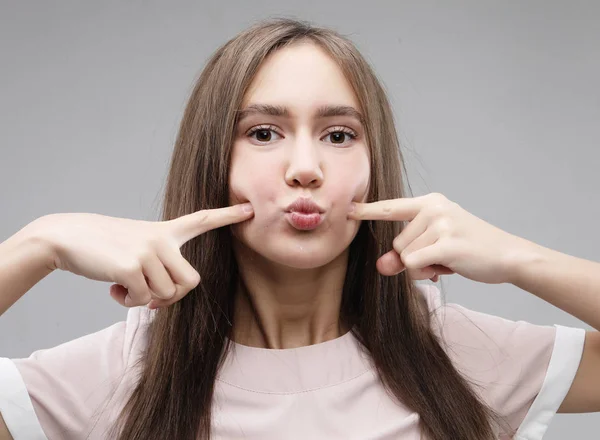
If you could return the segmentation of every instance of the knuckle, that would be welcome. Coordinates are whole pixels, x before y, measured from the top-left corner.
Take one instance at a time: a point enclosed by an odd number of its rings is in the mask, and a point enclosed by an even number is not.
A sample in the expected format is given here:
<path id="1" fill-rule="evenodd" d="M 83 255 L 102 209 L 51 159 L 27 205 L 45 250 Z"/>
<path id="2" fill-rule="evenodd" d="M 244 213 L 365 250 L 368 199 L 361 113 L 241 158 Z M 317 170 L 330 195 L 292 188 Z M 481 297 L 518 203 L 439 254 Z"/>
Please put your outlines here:
<path id="1" fill-rule="evenodd" d="M 395 237 L 392 243 L 392 247 L 397 251 L 402 251 L 401 247 L 402 243 L 402 239 L 401 235 L 399 235 Z"/>
<path id="2" fill-rule="evenodd" d="M 382 213 L 386 218 L 392 216 L 394 211 L 394 205 L 393 201 L 389 200 L 391 201 L 386 201 L 384 205 L 382 207 Z"/>
<path id="3" fill-rule="evenodd" d="M 404 265 L 408 268 L 413 268 L 413 265 L 409 263 L 410 264 L 407 264 L 406 259 L 410 254 L 410 252 L 408 249 L 404 249 L 400 254 L 401 260 Z"/>
<path id="4" fill-rule="evenodd" d="M 146 291 L 143 296 L 142 296 L 140 301 L 142 305 L 143 304 L 146 304 L 150 302 L 153 298 L 152 295 L 150 291 Z"/>
<path id="5" fill-rule="evenodd" d="M 155 293 L 154 297 L 161 299 L 166 300 L 170 299 L 176 294 L 177 290 L 176 286 L 172 285 L 174 286 L 167 288 L 155 289 L 154 293 Z"/>
<path id="6" fill-rule="evenodd" d="M 181 285 L 182 288 L 187 292 L 191 291 L 192 290 L 197 286 L 191 279 L 188 278 L 184 280 L 184 281 Z"/>
<path id="7" fill-rule="evenodd" d="M 450 219 L 446 217 L 441 217 L 436 221 L 435 226 L 436 229 L 439 234 L 449 234 L 452 230 L 453 228 L 452 223 Z"/>
<path id="8" fill-rule="evenodd" d="M 143 248 L 145 253 L 155 252 L 155 250 L 160 249 L 162 245 L 162 241 L 160 237 L 157 235 L 153 235 L 149 238 L 147 239 L 146 243 L 147 243 L 145 247 Z"/>
<path id="9" fill-rule="evenodd" d="M 198 272 L 195 272 L 190 276 L 188 284 L 191 288 L 195 288 L 200 283 L 201 279 L 201 277 Z"/>
<path id="10" fill-rule="evenodd" d="M 148 262 L 156 256 L 156 252 L 155 251 L 150 245 L 147 245 L 139 249 L 138 255 L 138 259 L 141 263 L 139 264 Z"/>
<path id="11" fill-rule="evenodd" d="M 429 198 L 433 201 L 439 203 L 441 203 L 447 200 L 446 196 L 441 193 L 437 192 L 433 192 L 429 194 Z"/>
<path id="12" fill-rule="evenodd" d="M 137 276 L 142 270 L 142 264 L 139 262 L 141 261 L 133 260 L 122 265 L 122 272 L 127 276 Z"/>
<path id="13" fill-rule="evenodd" d="M 173 288 L 168 291 L 170 292 L 166 292 L 165 298 L 170 299 L 176 296 L 178 290 L 176 286 L 174 285 L 173 284 Z"/>
<path id="14" fill-rule="evenodd" d="M 447 208 L 446 204 L 442 202 L 443 203 L 435 203 L 431 205 L 430 206 L 428 210 L 428 214 L 430 218 L 437 218 L 442 216 L 446 214 L 447 210 Z"/>

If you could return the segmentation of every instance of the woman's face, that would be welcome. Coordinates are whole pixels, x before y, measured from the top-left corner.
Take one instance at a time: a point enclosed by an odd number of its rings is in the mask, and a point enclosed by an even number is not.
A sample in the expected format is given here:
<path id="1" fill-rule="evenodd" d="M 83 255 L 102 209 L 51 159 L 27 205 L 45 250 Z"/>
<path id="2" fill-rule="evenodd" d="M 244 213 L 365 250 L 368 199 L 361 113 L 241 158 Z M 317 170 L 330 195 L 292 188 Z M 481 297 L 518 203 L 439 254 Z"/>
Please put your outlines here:
<path id="1" fill-rule="evenodd" d="M 370 177 L 369 154 L 361 121 L 349 112 L 331 111 L 334 107 L 360 111 L 355 95 L 340 69 L 318 46 L 308 43 L 301 43 L 276 51 L 265 60 L 246 94 L 242 108 L 248 110 L 240 118 L 236 131 L 230 170 L 230 203 L 252 202 L 255 214 L 251 220 L 233 226 L 234 234 L 241 243 L 268 260 L 291 267 L 307 269 L 322 266 L 330 262 L 347 248 L 358 231 L 359 222 L 346 219 L 351 201 L 365 201 Z M 300 198 L 307 199 L 320 207 L 320 213 L 308 213 L 311 209 L 307 205 L 287 208 Z M 329 112 L 319 111 L 328 106 Z"/>

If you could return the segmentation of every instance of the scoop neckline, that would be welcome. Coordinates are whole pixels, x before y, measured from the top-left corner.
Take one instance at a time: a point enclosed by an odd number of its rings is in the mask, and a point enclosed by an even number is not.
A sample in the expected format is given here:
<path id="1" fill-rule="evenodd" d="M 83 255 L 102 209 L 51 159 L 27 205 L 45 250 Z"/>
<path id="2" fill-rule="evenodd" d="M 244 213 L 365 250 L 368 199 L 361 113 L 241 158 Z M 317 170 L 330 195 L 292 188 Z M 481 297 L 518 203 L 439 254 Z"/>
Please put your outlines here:
<path id="1" fill-rule="evenodd" d="M 351 329 L 345 333 L 335 338 L 324 341 L 314 344 L 304 346 L 288 348 L 268 348 L 251 346 L 239 343 L 231 339 L 227 336 L 225 336 L 225 341 L 230 341 L 233 346 L 237 349 L 246 350 L 258 350 L 282 352 L 303 349 L 307 347 L 312 347 L 319 346 L 323 344 L 331 343 L 334 341 L 341 341 L 348 338 L 353 337 Z"/>

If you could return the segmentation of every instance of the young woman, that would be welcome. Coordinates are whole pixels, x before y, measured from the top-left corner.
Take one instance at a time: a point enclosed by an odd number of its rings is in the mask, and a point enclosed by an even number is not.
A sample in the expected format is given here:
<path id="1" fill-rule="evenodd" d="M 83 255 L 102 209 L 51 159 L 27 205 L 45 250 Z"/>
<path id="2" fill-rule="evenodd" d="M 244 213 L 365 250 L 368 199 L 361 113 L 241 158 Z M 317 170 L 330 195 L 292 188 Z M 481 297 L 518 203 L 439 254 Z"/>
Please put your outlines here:
<path id="1" fill-rule="evenodd" d="M 455 273 L 482 283 L 513 283 L 600 329 L 600 265 L 547 249 L 488 224 L 438 193 L 408 198 L 402 184 L 403 166 L 390 105 L 376 76 L 352 43 L 333 31 L 292 20 L 278 19 L 257 23 L 219 48 L 202 71 L 184 114 L 171 163 L 161 222 L 149 222 L 87 214 L 52 214 L 33 221 L 0 246 L 0 313 L 7 309 L 34 284 L 57 268 L 92 279 L 115 282 L 109 293 L 129 310 L 125 321 L 22 359 L 0 359 L 0 408 L 3 418 L 0 439 L 373 439 L 541 439 L 554 413 L 600 411 L 600 340 L 597 333 L 574 328 L 515 322 L 444 303 L 437 287 L 417 282 Z"/>

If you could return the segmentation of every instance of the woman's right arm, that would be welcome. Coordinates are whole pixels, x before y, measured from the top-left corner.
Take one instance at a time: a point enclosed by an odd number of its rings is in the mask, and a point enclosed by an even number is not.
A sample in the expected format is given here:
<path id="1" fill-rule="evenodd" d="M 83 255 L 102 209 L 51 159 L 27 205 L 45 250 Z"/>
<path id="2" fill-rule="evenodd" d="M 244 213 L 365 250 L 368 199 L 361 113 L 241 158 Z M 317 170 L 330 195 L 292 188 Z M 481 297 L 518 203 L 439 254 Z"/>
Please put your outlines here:
<path id="1" fill-rule="evenodd" d="M 0 244 L 0 316 L 7 310 L 38 282 L 53 271 L 51 267 L 54 251 L 50 243 L 39 233 L 36 227 L 36 221 L 29 224 Z M 0 434 L 3 426 L 0 423 Z"/>
<path id="2" fill-rule="evenodd" d="M 37 283 L 55 269 L 65 270 L 92 280 L 116 283 L 110 289 L 111 296 L 122 305 L 129 307 L 149 304 L 159 306 L 168 306 L 179 300 L 200 283 L 200 273 L 181 255 L 180 248 L 184 243 L 210 230 L 247 220 L 254 215 L 249 203 L 219 208 L 196 211 L 172 220 L 155 222 L 113 217 L 92 213 L 61 213 L 45 215 L 31 222 L 0 245 L 0 316 Z"/>
<path id="3" fill-rule="evenodd" d="M 50 214 L 36 219 L 0 245 L 0 315 L 34 285 L 55 269 L 65 270 L 92 280 L 117 283 L 111 286 L 110 295 L 119 303 L 130 308 L 126 321 L 53 347 L 36 351 L 26 358 L 12 359 L 0 357 L 0 410 L 3 420 L 0 424 L 0 440 L 41 439 L 52 438 L 70 440 L 83 438 L 97 426 L 96 410 L 106 403 L 106 397 L 122 383 L 122 375 L 130 372 L 130 359 L 137 359 L 144 349 L 146 325 L 149 321 L 146 309 L 138 306 L 152 303 L 166 307 L 182 298 L 200 283 L 200 275 L 180 252 L 181 245 L 209 230 L 246 220 L 253 216 L 252 210 L 245 210 L 243 205 L 197 211 L 169 221 L 153 222 L 106 216 L 92 213 L 66 213 Z M 135 374 L 127 376 L 135 381 Z"/>

